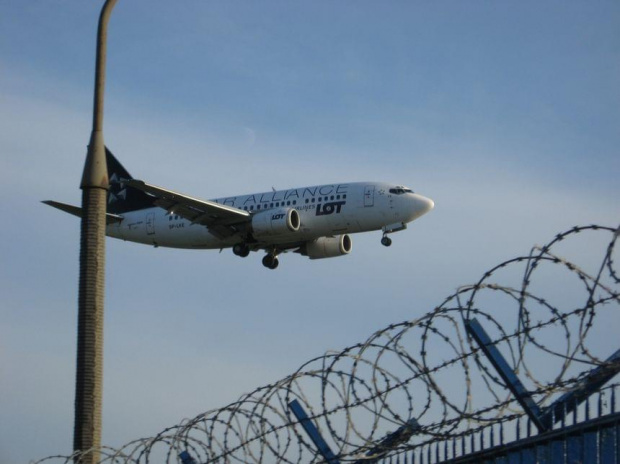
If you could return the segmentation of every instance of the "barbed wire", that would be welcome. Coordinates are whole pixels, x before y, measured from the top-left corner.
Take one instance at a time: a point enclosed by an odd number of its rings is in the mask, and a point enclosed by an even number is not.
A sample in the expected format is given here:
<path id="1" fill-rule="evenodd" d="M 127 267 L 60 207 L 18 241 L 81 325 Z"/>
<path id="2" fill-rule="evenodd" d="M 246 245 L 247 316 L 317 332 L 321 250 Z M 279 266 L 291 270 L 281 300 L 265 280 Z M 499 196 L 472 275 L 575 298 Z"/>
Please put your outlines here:
<path id="1" fill-rule="evenodd" d="M 289 406 L 296 399 L 341 462 L 352 462 L 397 452 L 464 435 L 485 426 L 509 421 L 525 415 L 521 407 L 466 329 L 466 322 L 476 318 L 484 327 L 537 404 L 542 406 L 577 384 L 593 367 L 606 367 L 605 359 L 616 349 L 602 334 L 607 330 L 617 337 L 620 278 L 614 264 L 614 252 L 620 229 L 593 225 L 573 228 L 558 235 L 546 245 L 534 247 L 530 253 L 504 262 L 486 272 L 476 284 L 461 287 L 432 311 L 417 319 L 390 325 L 374 333 L 364 342 L 312 359 L 286 378 L 242 396 L 239 400 L 223 408 L 209 411 L 167 429 L 154 437 L 132 441 L 118 449 L 106 448 L 76 455 L 47 457 L 37 463 L 70 463 L 92 452 L 99 453 L 101 463 L 181 462 L 181 452 L 201 463 L 317 463 L 325 461 Z M 593 257 L 596 239 L 604 245 L 603 258 L 591 274 L 555 251 L 560 245 L 580 234 L 588 234 L 589 240 L 580 253 Z M 501 278 L 516 282 L 516 286 L 502 285 Z"/>

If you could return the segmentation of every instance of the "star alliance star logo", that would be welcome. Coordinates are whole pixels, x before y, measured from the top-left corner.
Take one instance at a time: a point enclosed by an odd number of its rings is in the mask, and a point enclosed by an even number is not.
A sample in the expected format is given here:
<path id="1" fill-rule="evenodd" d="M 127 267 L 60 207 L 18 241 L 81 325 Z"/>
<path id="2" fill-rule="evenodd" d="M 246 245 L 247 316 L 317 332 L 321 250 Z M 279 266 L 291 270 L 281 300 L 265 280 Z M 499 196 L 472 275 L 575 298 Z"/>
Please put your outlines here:
<path id="1" fill-rule="evenodd" d="M 120 200 L 118 199 L 127 200 L 127 190 L 124 184 L 120 182 L 115 172 L 110 179 L 110 187 L 108 195 L 108 204 L 114 203 Z"/>

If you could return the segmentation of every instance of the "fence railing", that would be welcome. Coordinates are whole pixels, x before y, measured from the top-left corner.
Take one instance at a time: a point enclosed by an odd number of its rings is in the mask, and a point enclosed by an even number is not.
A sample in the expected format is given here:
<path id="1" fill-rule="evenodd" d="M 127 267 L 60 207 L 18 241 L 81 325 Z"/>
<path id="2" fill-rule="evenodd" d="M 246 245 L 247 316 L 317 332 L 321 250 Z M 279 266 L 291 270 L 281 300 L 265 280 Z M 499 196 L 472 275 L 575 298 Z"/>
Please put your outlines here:
<path id="1" fill-rule="evenodd" d="M 595 455 L 590 462 L 620 462 L 620 451 L 615 443 L 620 443 L 617 429 L 620 425 L 620 384 L 612 384 L 598 391 L 555 423 L 553 428 L 546 432 L 540 433 L 531 419 L 525 415 L 512 420 L 470 430 L 467 434 L 423 445 L 414 449 L 392 454 L 380 460 L 380 464 L 424 464 L 480 462 L 484 460 L 491 462 L 496 459 L 500 462 L 513 454 L 527 455 L 526 450 L 550 443 L 558 450 L 555 460 L 547 462 L 584 462 L 577 457 L 573 460 L 560 460 L 557 456 L 569 457 L 569 442 L 582 439 L 586 433 L 590 434 L 595 431 L 599 459 L 595 461 Z M 525 461 L 521 455 L 518 461 L 523 464 L 536 461 Z"/>

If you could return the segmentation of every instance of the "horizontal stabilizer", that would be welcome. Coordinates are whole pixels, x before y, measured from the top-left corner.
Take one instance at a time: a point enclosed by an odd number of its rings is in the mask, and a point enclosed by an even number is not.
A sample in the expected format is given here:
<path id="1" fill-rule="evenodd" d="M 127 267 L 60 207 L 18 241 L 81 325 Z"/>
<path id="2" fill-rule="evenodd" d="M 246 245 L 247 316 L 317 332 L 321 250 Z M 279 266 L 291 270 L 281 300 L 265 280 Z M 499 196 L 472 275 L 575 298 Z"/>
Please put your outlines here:
<path id="1" fill-rule="evenodd" d="M 82 218 L 82 208 L 75 206 L 49 200 L 41 202 L 43 203 L 78 217 Z M 107 225 L 120 222 L 123 220 L 123 217 L 115 214 L 106 213 L 106 223 Z"/>

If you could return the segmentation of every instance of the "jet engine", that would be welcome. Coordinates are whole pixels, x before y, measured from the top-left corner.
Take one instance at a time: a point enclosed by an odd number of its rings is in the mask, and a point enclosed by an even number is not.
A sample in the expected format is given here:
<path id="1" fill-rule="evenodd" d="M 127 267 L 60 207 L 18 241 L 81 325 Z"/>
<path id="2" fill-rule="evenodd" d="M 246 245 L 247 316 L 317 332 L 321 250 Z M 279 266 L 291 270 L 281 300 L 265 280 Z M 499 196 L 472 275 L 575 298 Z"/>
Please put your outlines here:
<path id="1" fill-rule="evenodd" d="M 282 208 L 278 209 L 273 209 L 257 213 L 252 218 L 251 224 L 253 237 L 258 239 L 268 237 L 287 235 L 299 231 L 301 225 L 300 216 L 297 210 L 290 208 Z"/>
<path id="2" fill-rule="evenodd" d="M 311 259 L 318 259 L 334 257 L 345 255 L 350 253 L 352 248 L 352 238 L 347 234 L 331 237 L 321 237 L 311 242 L 307 242 L 302 252 L 303 255 L 307 256 Z"/>

